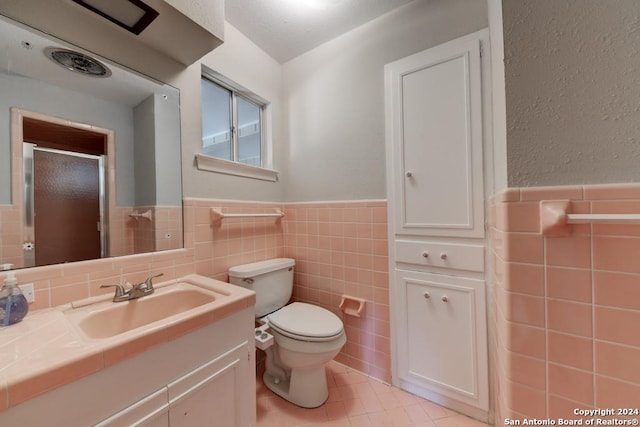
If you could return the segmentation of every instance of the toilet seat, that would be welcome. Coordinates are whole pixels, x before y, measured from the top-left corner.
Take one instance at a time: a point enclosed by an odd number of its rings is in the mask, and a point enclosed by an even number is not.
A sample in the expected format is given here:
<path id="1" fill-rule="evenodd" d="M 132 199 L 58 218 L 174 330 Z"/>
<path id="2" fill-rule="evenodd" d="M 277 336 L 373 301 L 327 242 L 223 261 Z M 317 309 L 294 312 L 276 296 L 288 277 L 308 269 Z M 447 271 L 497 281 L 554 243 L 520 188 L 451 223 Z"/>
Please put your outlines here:
<path id="1" fill-rule="evenodd" d="M 343 325 L 341 320 L 334 314 L 328 310 L 314 305 L 299 302 L 295 302 L 286 306 L 267 316 L 270 327 L 279 333 L 290 338 L 305 341 L 311 341 L 315 342 L 330 341 L 335 339 L 343 334 Z"/>

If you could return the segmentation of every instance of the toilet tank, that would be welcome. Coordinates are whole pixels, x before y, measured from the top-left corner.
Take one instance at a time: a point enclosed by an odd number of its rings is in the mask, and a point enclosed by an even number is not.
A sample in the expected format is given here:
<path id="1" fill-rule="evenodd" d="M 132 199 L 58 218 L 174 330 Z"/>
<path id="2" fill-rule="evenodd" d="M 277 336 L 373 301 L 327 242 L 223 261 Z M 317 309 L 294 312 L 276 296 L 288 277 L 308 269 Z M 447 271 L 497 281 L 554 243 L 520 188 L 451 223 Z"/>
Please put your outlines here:
<path id="1" fill-rule="evenodd" d="M 230 268 L 228 272 L 230 283 L 239 286 L 253 290 L 256 294 L 255 316 L 260 317 L 264 316 L 286 305 L 291 297 L 293 288 L 293 276 L 295 263 L 295 259 L 285 258 L 278 258 L 235 266 Z"/>

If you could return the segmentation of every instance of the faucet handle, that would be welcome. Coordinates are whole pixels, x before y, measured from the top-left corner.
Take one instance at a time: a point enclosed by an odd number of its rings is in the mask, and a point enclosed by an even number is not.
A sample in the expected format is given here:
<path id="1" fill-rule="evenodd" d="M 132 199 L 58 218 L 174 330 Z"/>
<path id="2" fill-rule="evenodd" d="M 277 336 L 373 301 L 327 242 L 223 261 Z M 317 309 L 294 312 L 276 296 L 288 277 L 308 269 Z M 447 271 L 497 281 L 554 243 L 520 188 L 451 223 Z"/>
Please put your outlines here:
<path id="1" fill-rule="evenodd" d="M 127 297 L 127 292 L 121 284 L 116 284 L 112 285 L 101 285 L 100 288 L 116 287 L 115 288 L 115 294 L 113 299 L 115 303 L 116 302 L 123 300 L 122 299 Z"/>
<path id="2" fill-rule="evenodd" d="M 163 272 L 152 276 L 150 276 L 144 281 L 144 285 L 145 283 L 147 289 L 153 289 L 153 285 L 152 281 L 153 279 L 158 277 L 163 276 Z"/>

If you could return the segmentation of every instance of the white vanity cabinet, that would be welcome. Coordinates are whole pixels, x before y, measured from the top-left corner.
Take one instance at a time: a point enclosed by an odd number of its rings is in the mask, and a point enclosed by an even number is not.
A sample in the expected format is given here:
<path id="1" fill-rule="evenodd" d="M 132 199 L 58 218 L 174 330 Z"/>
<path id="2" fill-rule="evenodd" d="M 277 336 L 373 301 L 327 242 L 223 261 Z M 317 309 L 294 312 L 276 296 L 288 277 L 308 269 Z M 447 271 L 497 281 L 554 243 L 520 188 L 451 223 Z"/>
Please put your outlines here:
<path id="1" fill-rule="evenodd" d="M 483 30 L 385 65 L 385 98 L 389 235 L 389 255 L 392 356 L 392 380 L 395 385 L 443 405 L 483 420 L 488 418 L 488 380 L 485 287 L 485 211 L 484 198 L 486 182 L 484 171 L 489 107 L 487 103 L 487 58 L 483 58 L 483 50 L 488 49 L 488 30 Z"/>
<path id="2" fill-rule="evenodd" d="M 241 426 L 242 412 L 247 410 L 242 405 L 245 376 L 241 370 L 246 370 L 247 358 L 247 342 L 243 342 L 236 347 L 175 380 L 156 392 L 125 408 L 96 425 L 96 427 L 165 427 L 201 427 L 214 423 L 225 426 Z"/>
<path id="3" fill-rule="evenodd" d="M 90 375 L 0 412 L 0 426 L 131 427 L 199 427 L 213 425 L 236 427 L 252 427 L 256 425 L 254 319 L 253 306 L 238 311 L 169 341 L 149 348 L 132 357 Z"/>

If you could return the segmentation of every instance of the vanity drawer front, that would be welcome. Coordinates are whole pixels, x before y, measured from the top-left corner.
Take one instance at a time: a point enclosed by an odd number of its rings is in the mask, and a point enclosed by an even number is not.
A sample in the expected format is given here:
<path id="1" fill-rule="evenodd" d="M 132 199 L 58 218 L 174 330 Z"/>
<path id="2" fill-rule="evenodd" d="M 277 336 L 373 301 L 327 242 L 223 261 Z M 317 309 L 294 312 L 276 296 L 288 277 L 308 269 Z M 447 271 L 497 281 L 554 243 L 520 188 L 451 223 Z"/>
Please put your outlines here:
<path id="1" fill-rule="evenodd" d="M 463 270 L 478 272 L 483 272 L 485 268 L 484 251 L 484 246 L 480 245 L 466 244 L 459 244 L 436 242 L 430 242 L 402 241 L 398 240 L 395 245 L 396 251 L 396 262 L 417 265 L 425 267 L 432 267 Z"/>

